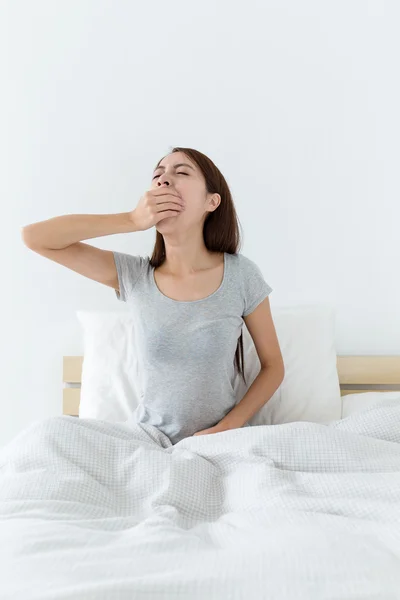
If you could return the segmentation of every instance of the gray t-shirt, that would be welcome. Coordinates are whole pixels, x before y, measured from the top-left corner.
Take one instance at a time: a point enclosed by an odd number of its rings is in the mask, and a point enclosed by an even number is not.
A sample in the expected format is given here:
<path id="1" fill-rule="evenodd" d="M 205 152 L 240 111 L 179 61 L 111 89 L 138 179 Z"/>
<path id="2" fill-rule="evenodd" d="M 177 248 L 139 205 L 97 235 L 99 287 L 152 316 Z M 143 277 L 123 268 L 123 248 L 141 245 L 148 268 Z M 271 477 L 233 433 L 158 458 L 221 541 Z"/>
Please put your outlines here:
<path id="1" fill-rule="evenodd" d="M 150 266 L 150 257 L 113 252 L 118 275 L 120 293 L 115 292 L 119 300 L 127 303 L 133 313 L 139 368 L 142 390 L 141 401 L 134 415 L 135 422 L 152 424 L 168 436 L 172 444 L 199 431 L 215 425 L 235 406 L 234 379 L 237 372 L 234 362 L 236 348 L 243 324 L 242 317 L 250 314 L 272 291 L 255 262 L 240 254 L 224 253 L 224 276 L 220 287 L 208 297 L 193 301 L 179 301 L 169 298 L 160 291 L 154 279 L 154 268 Z"/>

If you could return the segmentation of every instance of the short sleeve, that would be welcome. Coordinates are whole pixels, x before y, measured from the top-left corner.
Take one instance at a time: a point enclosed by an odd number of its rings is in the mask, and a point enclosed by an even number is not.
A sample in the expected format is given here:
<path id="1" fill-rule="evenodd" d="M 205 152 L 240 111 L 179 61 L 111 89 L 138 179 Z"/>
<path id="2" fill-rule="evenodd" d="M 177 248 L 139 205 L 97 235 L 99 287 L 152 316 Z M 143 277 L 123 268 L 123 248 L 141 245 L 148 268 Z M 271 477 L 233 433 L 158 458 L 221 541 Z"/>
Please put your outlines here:
<path id="1" fill-rule="evenodd" d="M 273 291 L 273 288 L 266 282 L 260 269 L 255 262 L 248 258 L 241 255 L 242 268 L 241 269 L 243 286 L 244 306 L 243 316 L 246 316 L 253 312 L 258 305 Z"/>
<path id="2" fill-rule="evenodd" d="M 115 291 L 117 298 L 120 301 L 126 302 L 129 298 L 136 283 L 145 265 L 146 259 L 141 256 L 130 255 L 125 253 L 113 251 L 113 254 L 117 272 L 120 291 L 116 290 Z"/>

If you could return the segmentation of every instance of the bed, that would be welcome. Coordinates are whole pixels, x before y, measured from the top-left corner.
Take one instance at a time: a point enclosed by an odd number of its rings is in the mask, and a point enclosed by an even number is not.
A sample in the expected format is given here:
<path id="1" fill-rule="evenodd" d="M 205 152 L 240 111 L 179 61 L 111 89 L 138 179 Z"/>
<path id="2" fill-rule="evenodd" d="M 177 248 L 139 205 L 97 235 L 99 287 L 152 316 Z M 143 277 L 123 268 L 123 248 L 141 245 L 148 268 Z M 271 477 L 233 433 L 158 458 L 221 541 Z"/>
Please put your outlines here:
<path id="1" fill-rule="evenodd" d="M 78 418 L 82 357 L 64 357 L 63 415 L 33 423 L 0 452 L 0 600 L 185 599 L 244 599 L 305 600 L 373 598 L 385 600 L 400 598 L 400 356 L 339 356 L 337 362 L 342 398 L 359 399 L 357 411 L 331 423 L 299 422 L 241 428 L 208 436 L 186 438 L 173 447 L 166 436 L 152 427 Z M 374 393 L 375 401 L 363 410 L 361 401 Z"/>
<path id="2" fill-rule="evenodd" d="M 346 395 L 363 394 L 374 392 L 381 393 L 400 390 L 400 356 L 392 355 L 383 355 L 376 356 L 372 355 L 358 356 L 337 356 L 337 367 L 345 415 L 347 411 L 347 407 L 351 408 L 345 397 Z M 64 356 L 63 361 L 63 415 L 79 416 L 80 391 L 82 372 L 83 356 Z M 385 399 L 384 394 L 380 398 Z"/>

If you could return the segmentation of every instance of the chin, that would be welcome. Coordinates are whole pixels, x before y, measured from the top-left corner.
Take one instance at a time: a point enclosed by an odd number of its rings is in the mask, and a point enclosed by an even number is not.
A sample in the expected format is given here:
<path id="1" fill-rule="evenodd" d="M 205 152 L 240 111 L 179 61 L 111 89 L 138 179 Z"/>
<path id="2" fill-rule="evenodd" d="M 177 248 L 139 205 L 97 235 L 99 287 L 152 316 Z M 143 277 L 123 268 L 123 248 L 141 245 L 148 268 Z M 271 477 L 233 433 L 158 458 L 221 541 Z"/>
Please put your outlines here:
<path id="1" fill-rule="evenodd" d="M 166 217 L 166 218 L 157 223 L 155 227 L 158 232 L 162 234 L 167 233 L 171 233 L 177 231 L 178 229 L 176 222 L 176 217 Z"/>

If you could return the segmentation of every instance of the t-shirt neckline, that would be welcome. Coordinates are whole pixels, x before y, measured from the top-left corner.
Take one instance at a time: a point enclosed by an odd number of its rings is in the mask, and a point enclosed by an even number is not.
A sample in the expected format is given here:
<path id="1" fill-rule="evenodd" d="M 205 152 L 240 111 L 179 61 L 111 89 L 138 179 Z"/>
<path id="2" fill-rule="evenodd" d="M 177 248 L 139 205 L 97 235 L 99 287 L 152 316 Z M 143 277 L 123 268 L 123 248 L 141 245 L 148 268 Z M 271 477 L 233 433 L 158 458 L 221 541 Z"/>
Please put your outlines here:
<path id="1" fill-rule="evenodd" d="M 159 289 L 154 277 L 155 269 L 153 266 L 152 268 L 152 275 L 151 277 L 153 286 L 154 286 L 157 293 L 162 297 L 168 301 L 178 304 L 193 304 L 205 301 L 213 297 L 222 290 L 227 277 L 227 266 L 228 262 L 227 258 L 227 254 L 228 253 L 224 252 L 224 268 L 223 277 L 220 285 L 214 292 L 207 296 L 203 298 L 197 300 L 187 301 L 176 300 L 171 298 L 167 296 Z"/>

